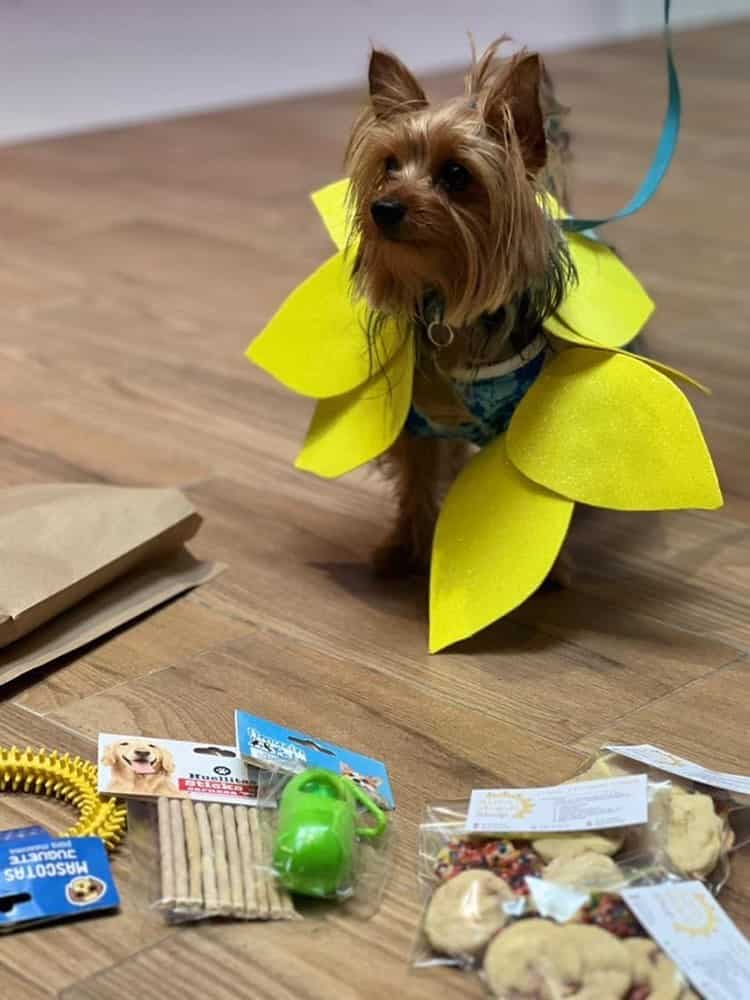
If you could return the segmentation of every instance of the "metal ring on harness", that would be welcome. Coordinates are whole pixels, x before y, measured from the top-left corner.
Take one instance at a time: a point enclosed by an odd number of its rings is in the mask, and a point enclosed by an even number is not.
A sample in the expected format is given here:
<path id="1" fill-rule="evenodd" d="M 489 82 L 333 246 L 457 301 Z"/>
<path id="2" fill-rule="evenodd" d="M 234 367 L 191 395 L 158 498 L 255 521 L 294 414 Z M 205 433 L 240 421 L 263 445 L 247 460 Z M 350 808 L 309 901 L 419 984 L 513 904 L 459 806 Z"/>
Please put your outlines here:
<path id="1" fill-rule="evenodd" d="M 435 320 L 428 325 L 427 332 L 428 339 L 435 347 L 440 349 L 450 346 L 454 339 L 454 333 L 452 329 L 448 324 Z M 436 336 L 435 331 L 440 329 L 446 333 L 444 337 Z"/>

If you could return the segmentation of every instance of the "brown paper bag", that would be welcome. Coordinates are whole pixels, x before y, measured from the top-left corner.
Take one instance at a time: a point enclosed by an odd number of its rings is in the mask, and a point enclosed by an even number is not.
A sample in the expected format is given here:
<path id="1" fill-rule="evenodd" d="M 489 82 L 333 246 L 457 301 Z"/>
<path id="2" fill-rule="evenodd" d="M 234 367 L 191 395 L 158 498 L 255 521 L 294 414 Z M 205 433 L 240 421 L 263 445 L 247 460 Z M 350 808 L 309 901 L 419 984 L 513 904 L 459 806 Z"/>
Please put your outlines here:
<path id="1" fill-rule="evenodd" d="M 0 648 L 6 647 L 0 659 L 0 683 L 103 634 L 162 601 L 215 575 L 221 567 L 197 561 L 181 548 L 197 531 L 202 519 L 184 495 L 173 489 L 125 488 L 101 485 L 56 484 L 15 487 L 0 491 Z"/>

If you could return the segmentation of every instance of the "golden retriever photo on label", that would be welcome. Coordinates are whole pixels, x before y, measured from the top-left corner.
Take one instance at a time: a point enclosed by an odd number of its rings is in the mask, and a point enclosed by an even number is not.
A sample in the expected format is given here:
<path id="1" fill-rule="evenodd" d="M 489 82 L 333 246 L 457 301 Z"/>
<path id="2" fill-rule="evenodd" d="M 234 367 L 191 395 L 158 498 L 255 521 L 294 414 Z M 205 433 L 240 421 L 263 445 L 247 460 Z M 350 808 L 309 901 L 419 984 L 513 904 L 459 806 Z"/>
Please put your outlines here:
<path id="1" fill-rule="evenodd" d="M 66 885 L 66 896 L 69 902 L 79 906 L 89 905 L 97 901 L 103 896 L 106 891 L 106 884 L 101 880 L 93 876 L 77 877 Z"/>
<path id="2" fill-rule="evenodd" d="M 180 791 L 170 777 L 176 768 L 170 751 L 156 743 L 138 739 L 130 739 L 111 743 L 105 750 L 101 760 L 103 766 L 110 768 L 110 781 L 104 792 L 113 794 L 146 795 L 163 795 L 173 797 L 186 797 L 184 792 Z"/>

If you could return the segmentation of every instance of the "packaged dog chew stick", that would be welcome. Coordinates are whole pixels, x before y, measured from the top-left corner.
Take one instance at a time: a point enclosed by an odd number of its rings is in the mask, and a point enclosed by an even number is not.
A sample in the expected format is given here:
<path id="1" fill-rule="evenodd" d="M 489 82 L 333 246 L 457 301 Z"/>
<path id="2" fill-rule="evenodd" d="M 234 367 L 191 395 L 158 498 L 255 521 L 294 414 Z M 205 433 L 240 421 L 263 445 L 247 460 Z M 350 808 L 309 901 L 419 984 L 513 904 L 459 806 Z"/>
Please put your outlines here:
<path id="1" fill-rule="evenodd" d="M 537 912 L 530 896 L 530 884 L 569 871 L 599 888 L 622 882 L 621 861 L 641 852 L 646 830 L 665 822 L 664 799 L 670 785 L 650 783 L 642 776 L 594 783 L 581 791 L 562 786 L 530 789 L 486 789 L 473 792 L 470 802 L 429 805 L 420 828 L 418 876 L 425 907 L 413 958 L 416 966 L 445 965 L 475 968 L 490 938 L 511 921 Z"/>
<path id="2" fill-rule="evenodd" d="M 652 832 L 651 845 L 654 849 L 665 851 L 670 865 L 685 877 L 700 879 L 713 893 L 719 893 L 730 875 L 730 854 L 750 842 L 750 777 L 710 770 L 655 746 L 647 745 L 612 745 L 604 746 L 569 782 L 577 783 L 616 776 L 646 773 L 652 781 L 669 780 L 669 822 Z"/>
<path id="3" fill-rule="evenodd" d="M 291 893 L 299 903 L 305 898 L 325 899 L 339 902 L 350 915 L 368 918 L 378 909 L 387 877 L 393 836 L 393 798 L 387 772 L 382 762 L 242 712 L 237 712 L 237 744 L 244 758 L 260 767 L 258 798 L 272 827 L 270 856 L 262 876 L 279 890 Z"/>
<path id="4" fill-rule="evenodd" d="M 256 770 L 245 765 L 234 747 L 196 744 L 192 742 L 103 734 L 99 738 L 100 786 L 105 792 L 119 787 L 121 796 L 128 798 L 130 841 L 139 864 L 133 875 L 145 905 L 157 906 L 173 923 L 214 917 L 242 919 L 286 919 L 296 916 L 290 896 L 269 875 L 270 834 L 268 818 L 258 806 Z"/>

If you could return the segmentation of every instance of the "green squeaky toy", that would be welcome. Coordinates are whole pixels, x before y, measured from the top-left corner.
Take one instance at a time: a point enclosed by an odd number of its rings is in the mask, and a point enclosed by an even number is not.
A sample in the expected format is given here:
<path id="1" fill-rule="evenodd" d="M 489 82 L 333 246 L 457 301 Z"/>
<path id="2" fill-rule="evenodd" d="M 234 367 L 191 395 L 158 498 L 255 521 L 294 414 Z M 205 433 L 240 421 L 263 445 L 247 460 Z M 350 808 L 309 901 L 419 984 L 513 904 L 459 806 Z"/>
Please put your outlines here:
<path id="1" fill-rule="evenodd" d="M 387 824 L 386 816 L 364 791 L 349 779 L 323 769 L 308 769 L 292 778 L 284 789 L 279 803 L 278 824 L 272 862 L 274 871 L 282 885 L 292 893 L 315 897 L 334 897 L 343 893 L 348 895 L 352 882 L 356 845 L 359 839 L 375 839 L 383 833 Z M 375 818 L 372 826 L 357 826 L 358 804 Z"/>

